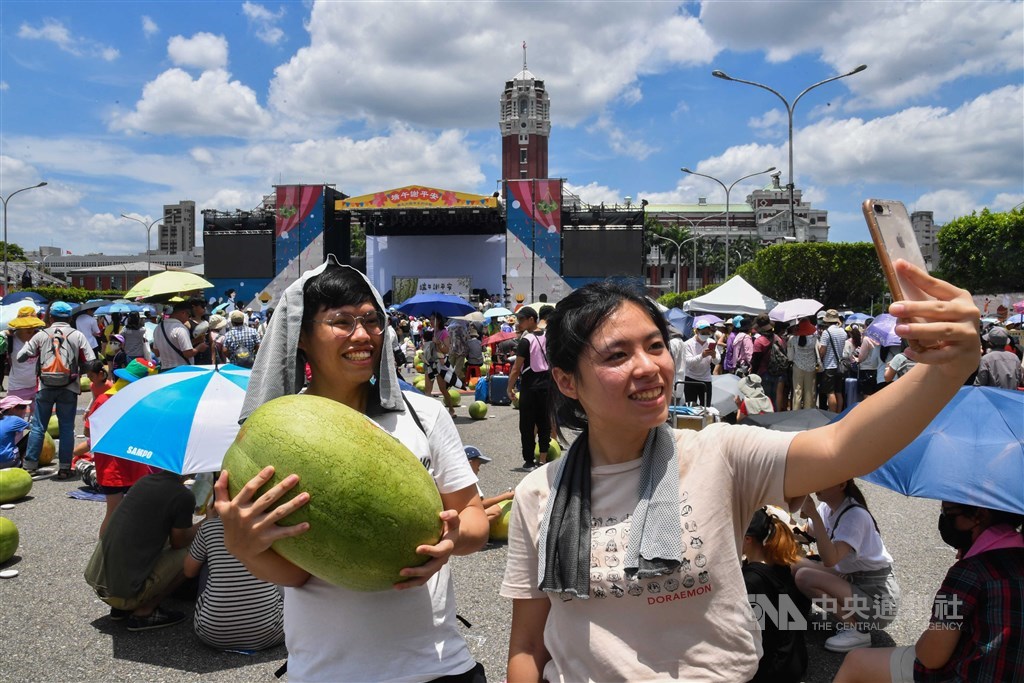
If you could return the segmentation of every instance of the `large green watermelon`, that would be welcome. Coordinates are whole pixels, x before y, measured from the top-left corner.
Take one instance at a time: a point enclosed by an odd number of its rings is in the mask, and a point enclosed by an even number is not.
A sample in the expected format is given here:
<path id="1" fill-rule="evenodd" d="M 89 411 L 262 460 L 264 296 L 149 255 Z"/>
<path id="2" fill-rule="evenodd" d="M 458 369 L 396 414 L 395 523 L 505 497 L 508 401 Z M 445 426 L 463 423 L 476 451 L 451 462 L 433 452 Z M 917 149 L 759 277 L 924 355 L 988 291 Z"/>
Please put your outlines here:
<path id="1" fill-rule="evenodd" d="M 32 488 L 33 482 L 30 474 L 25 470 L 19 467 L 13 467 L 0 470 L 0 503 L 5 503 L 19 500 L 27 495 Z"/>
<path id="2" fill-rule="evenodd" d="M 14 556 L 19 544 L 19 532 L 15 524 L 9 519 L 0 517 L 0 565 Z"/>
<path id="3" fill-rule="evenodd" d="M 309 395 L 280 397 L 261 406 L 247 419 L 225 457 L 223 466 L 229 473 L 229 489 L 232 497 L 267 464 L 275 466 L 275 475 L 260 494 L 293 472 L 301 477 L 299 484 L 285 495 L 285 501 L 306 490 L 311 495 L 308 503 L 279 522 L 287 526 L 309 521 L 307 533 L 274 542 L 274 550 L 293 563 L 323 580 L 358 591 L 386 590 L 403 580 L 398 571 L 423 564 L 431 557 L 414 552 L 418 545 L 435 544 L 441 535 L 441 499 L 433 479 L 415 455 L 362 414 L 332 400 Z"/>
<path id="4" fill-rule="evenodd" d="M 512 504 L 512 500 L 505 500 L 497 504 L 501 508 L 502 514 L 490 521 L 489 538 L 490 541 L 508 541 L 509 521 Z"/>

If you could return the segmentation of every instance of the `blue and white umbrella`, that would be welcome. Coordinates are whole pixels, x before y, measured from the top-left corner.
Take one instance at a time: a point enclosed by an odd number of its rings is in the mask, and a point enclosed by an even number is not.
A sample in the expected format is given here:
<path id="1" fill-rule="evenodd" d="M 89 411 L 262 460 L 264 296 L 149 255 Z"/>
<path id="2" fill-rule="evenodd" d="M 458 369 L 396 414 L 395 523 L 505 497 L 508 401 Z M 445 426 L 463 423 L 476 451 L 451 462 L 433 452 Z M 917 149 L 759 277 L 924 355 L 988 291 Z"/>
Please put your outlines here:
<path id="1" fill-rule="evenodd" d="M 514 312 L 504 307 L 496 306 L 497 307 L 492 307 L 483 312 L 484 318 L 503 317 L 514 315 Z"/>
<path id="2" fill-rule="evenodd" d="M 160 374 L 139 379 L 123 388 L 96 410 L 90 418 L 90 431 L 94 451 L 138 462 L 182 474 L 219 471 L 224 456 L 239 430 L 238 421 L 251 370 L 233 365 L 217 366 L 182 366 Z"/>

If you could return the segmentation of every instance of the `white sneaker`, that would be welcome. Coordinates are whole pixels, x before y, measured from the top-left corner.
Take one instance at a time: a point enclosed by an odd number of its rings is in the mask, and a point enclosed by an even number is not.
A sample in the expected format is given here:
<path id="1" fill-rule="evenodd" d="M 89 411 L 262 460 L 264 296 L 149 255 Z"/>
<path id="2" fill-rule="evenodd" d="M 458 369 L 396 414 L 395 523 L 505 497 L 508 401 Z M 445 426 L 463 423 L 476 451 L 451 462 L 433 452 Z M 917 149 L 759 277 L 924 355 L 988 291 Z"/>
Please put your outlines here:
<path id="1" fill-rule="evenodd" d="M 866 632 L 859 632 L 854 628 L 848 627 L 826 640 L 824 644 L 825 649 L 833 652 L 844 653 L 856 649 L 871 646 L 872 642 L 870 633 Z"/>

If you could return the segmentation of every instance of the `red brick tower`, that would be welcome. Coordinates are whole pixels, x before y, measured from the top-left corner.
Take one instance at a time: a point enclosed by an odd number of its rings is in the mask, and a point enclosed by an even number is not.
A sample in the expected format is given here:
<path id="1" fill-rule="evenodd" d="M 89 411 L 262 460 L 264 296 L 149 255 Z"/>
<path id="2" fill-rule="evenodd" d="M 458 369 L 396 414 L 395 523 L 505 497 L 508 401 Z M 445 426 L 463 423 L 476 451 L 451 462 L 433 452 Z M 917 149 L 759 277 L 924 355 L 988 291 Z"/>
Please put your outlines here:
<path id="1" fill-rule="evenodd" d="M 526 42 L 523 46 L 523 69 L 506 83 L 500 102 L 500 115 L 499 128 L 502 138 L 502 178 L 508 180 L 527 178 L 548 178 L 548 138 L 550 134 L 550 109 L 549 98 L 543 81 L 538 79 L 526 68 Z"/>

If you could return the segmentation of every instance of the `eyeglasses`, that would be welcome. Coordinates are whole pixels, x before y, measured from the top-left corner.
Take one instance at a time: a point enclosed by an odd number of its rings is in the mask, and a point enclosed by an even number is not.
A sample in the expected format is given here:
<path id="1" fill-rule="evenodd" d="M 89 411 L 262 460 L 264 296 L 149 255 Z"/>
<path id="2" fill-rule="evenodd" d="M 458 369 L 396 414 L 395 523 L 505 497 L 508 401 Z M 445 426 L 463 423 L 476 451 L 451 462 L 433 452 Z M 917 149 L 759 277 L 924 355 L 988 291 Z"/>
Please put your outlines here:
<path id="1" fill-rule="evenodd" d="M 330 326 L 336 336 L 344 338 L 351 336 L 359 324 L 370 336 L 377 336 L 382 335 L 385 323 L 384 317 L 379 311 L 356 317 L 346 313 L 338 313 L 320 320 L 312 321 Z"/>

